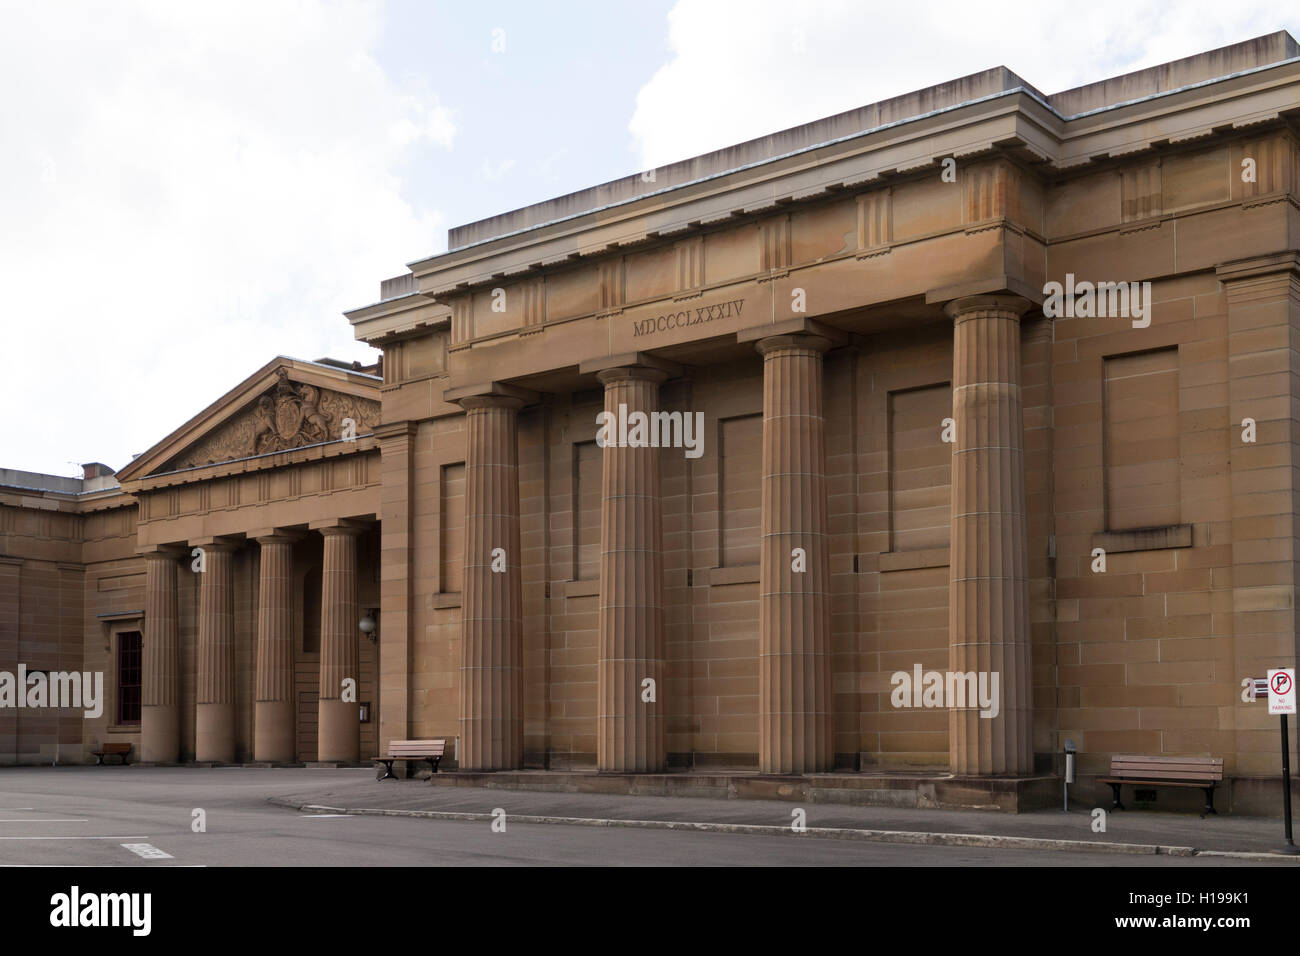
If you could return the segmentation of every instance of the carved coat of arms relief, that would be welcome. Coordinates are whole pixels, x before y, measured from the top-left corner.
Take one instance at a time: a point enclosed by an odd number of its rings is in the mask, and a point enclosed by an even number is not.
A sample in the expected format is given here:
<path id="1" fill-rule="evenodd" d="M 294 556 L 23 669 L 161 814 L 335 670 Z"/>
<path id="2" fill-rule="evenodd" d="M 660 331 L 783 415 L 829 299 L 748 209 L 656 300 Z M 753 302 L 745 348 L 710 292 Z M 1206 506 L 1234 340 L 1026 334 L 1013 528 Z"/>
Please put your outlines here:
<path id="1" fill-rule="evenodd" d="M 331 418 L 320 409 L 321 392 L 312 385 L 291 383 L 284 368 L 277 371 L 278 380 L 271 393 L 260 397 L 254 412 L 254 430 L 247 454 L 263 454 L 327 441 L 331 436 Z"/>
<path id="2" fill-rule="evenodd" d="M 351 417 L 362 434 L 379 422 L 380 402 L 338 392 L 326 391 L 309 384 L 291 382 L 286 369 L 277 369 L 275 384 L 256 399 L 251 408 L 219 428 L 170 462 L 164 470 L 191 467 L 288 450 L 342 438 L 343 420 Z"/>

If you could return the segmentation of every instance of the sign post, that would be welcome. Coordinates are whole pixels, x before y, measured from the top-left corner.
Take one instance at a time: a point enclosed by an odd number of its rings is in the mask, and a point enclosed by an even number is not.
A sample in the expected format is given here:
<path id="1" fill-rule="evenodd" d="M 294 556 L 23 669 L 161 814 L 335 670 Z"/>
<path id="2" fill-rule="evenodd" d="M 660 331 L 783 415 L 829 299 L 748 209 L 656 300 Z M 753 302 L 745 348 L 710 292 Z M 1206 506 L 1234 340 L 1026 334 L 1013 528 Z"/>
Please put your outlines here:
<path id="1" fill-rule="evenodd" d="M 1282 783 L 1286 844 L 1282 851 L 1289 853 L 1300 853 L 1293 841 L 1288 731 L 1287 716 L 1297 712 L 1295 673 L 1293 668 L 1268 669 L 1267 676 L 1268 703 L 1269 713 L 1279 715 L 1281 731 L 1282 765 Z"/>

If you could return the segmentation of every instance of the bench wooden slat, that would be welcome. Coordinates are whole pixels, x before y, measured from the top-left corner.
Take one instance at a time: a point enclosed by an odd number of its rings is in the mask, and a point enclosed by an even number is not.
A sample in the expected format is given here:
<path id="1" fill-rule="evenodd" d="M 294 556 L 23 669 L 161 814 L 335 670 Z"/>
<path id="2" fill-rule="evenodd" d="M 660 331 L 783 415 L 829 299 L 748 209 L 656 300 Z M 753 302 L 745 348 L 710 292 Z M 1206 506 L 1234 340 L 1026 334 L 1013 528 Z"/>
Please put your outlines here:
<path id="1" fill-rule="evenodd" d="M 1154 763 L 1196 763 L 1216 765 L 1222 765 L 1224 758 L 1209 757 L 1166 755 L 1112 755 L 1112 763 L 1127 761 L 1138 761 Z"/>
<path id="2" fill-rule="evenodd" d="M 1171 765 L 1167 764 L 1155 765 L 1141 765 L 1131 764 L 1118 766 L 1112 765 L 1111 772 L 1115 774 L 1135 774 L 1176 775 L 1181 774 L 1222 775 L 1222 768 L 1213 768 L 1197 765 Z"/>
<path id="3" fill-rule="evenodd" d="M 1214 813 L 1213 798 L 1215 786 L 1223 780 L 1223 758 L 1190 756 L 1121 754 L 1112 756 L 1109 777 L 1098 778 L 1098 782 L 1112 786 L 1115 808 L 1122 809 L 1120 788 L 1123 784 L 1165 787 L 1196 788 L 1206 792 L 1206 813 Z"/>
<path id="4" fill-rule="evenodd" d="M 1156 780 L 1223 780 L 1223 770 L 1167 770 L 1131 769 L 1127 767 L 1110 767 L 1110 773 L 1111 777 L 1134 778 L 1138 777 Z"/>
<path id="5" fill-rule="evenodd" d="M 1140 784 L 1145 783 L 1158 784 L 1159 786 L 1182 787 L 1198 789 L 1205 789 L 1204 782 L 1164 781 L 1144 781 L 1139 779 L 1125 778 L 1102 778 L 1097 781 L 1101 783 Z"/>
<path id="6" fill-rule="evenodd" d="M 418 755 L 439 756 L 444 754 L 446 742 L 444 738 L 443 740 L 425 740 L 391 741 L 388 750 L 390 757 Z"/>

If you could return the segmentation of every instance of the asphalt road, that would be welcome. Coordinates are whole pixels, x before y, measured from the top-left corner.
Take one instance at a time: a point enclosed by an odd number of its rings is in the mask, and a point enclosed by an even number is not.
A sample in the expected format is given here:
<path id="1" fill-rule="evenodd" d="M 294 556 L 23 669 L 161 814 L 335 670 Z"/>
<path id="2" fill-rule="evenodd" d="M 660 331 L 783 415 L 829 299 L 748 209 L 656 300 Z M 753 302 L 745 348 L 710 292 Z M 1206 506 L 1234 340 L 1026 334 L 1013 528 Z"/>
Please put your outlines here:
<path id="1" fill-rule="evenodd" d="M 371 816 L 308 815 L 266 803 L 271 795 L 294 793 L 372 770 L 167 769 L 64 767 L 58 768 L 6 768 L 0 772 L 0 864 L 106 866 L 615 866 L 939 866 L 1192 867 L 1241 866 L 1241 860 L 956 847 L 930 847 L 734 834 L 506 823 L 506 833 L 494 832 L 488 823 Z M 196 810 L 201 810 L 205 832 L 195 832 Z"/>

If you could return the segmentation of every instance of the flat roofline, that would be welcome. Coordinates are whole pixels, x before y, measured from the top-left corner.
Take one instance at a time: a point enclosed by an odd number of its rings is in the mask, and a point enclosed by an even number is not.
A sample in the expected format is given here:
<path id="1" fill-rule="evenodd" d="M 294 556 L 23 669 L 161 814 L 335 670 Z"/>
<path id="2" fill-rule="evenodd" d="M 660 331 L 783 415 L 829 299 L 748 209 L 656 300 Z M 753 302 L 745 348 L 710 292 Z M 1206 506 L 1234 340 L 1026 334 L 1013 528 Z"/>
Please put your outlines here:
<path id="1" fill-rule="evenodd" d="M 121 486 L 116 483 L 98 486 L 90 489 L 86 489 L 87 478 L 31 472 L 18 469 L 0 468 L 0 487 L 19 491 L 49 493 L 73 496 L 80 496 L 114 489 Z M 89 481 L 102 482 L 107 476 L 101 476 Z"/>
<path id="2" fill-rule="evenodd" d="M 1283 30 L 1046 96 L 1004 65 L 844 112 L 654 169 L 656 181 L 661 170 L 670 183 L 648 192 L 635 191 L 642 172 L 448 229 L 448 250 L 408 262 L 411 269 L 449 254 L 589 215 L 909 123 L 1017 93 L 1028 95 L 1059 119 L 1066 122 L 1284 65 L 1300 58 L 1300 47 L 1287 31 Z M 1107 101 L 1072 113 L 1057 107 L 1083 106 L 1099 98 Z M 893 115 L 891 120 L 862 125 L 871 116 Z M 1219 64 L 1247 63 L 1251 64 L 1225 73 Z M 816 136 L 834 128 L 849 129 L 836 136 Z M 932 109 L 919 110 L 908 104 L 935 103 Z M 982 95 L 970 96 L 963 91 L 986 89 Z M 1139 94 L 1116 99 L 1127 91 Z M 733 161 L 750 154 L 748 161 Z M 1166 88 L 1162 84 L 1184 80 Z"/>

